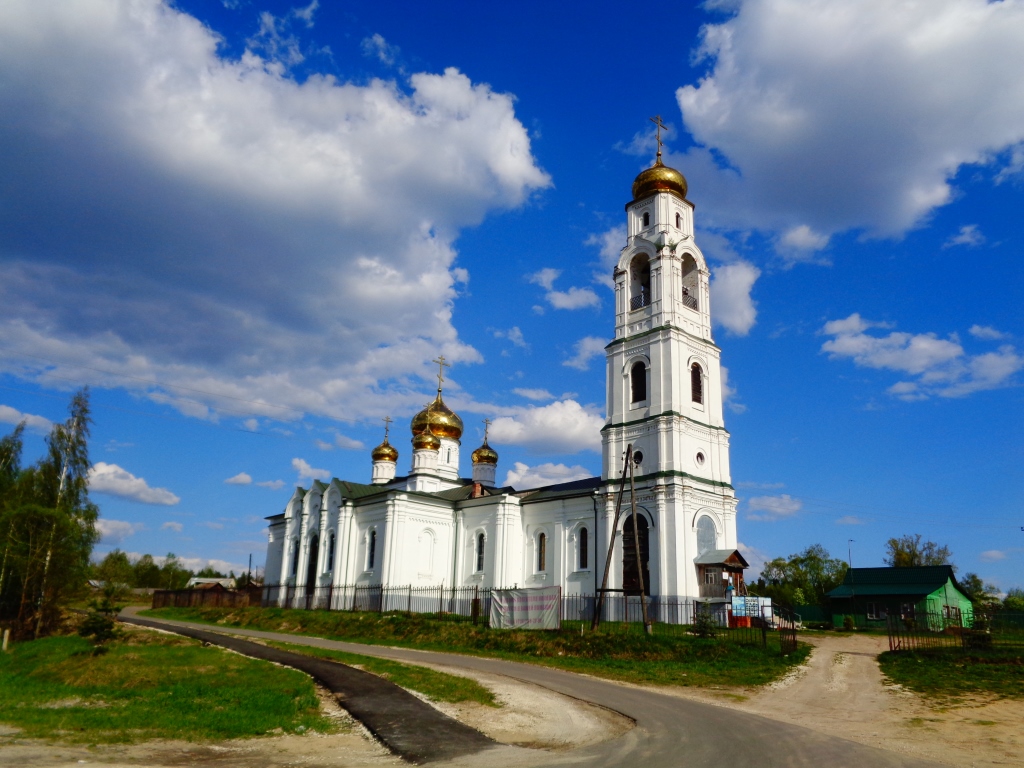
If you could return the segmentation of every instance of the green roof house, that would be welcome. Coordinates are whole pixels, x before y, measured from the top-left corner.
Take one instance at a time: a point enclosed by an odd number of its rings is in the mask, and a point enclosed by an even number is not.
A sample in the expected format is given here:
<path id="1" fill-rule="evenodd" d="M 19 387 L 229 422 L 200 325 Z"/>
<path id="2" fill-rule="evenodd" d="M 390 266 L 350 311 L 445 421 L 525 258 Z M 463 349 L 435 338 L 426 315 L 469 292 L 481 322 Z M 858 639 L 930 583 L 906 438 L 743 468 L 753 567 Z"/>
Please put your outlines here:
<path id="1" fill-rule="evenodd" d="M 973 608 L 971 602 L 957 583 L 951 565 L 939 566 L 860 568 L 849 569 L 842 584 L 828 593 L 834 626 L 843 626 L 844 616 L 853 616 L 858 627 L 884 626 L 889 616 L 897 616 L 906 621 L 914 620 L 922 627 L 926 621 L 929 628 L 940 631 L 950 624 L 970 627 L 973 623 Z"/>

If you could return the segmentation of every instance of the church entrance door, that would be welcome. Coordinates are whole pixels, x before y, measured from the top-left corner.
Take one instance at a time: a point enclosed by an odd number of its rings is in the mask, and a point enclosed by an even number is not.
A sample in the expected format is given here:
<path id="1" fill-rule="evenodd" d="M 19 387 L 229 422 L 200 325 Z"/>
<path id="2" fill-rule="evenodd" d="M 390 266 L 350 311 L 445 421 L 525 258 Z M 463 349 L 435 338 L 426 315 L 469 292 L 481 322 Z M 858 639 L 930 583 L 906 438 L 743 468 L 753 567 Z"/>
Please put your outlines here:
<path id="1" fill-rule="evenodd" d="M 625 595 L 639 595 L 641 591 L 636 559 L 635 535 L 632 516 L 626 518 L 623 528 L 622 542 L 623 546 L 623 565 L 622 582 Z M 641 515 L 637 515 L 637 526 L 639 533 L 640 557 L 643 574 L 644 594 L 650 595 L 651 589 L 649 566 L 649 558 L 650 554 L 648 521 Z"/>

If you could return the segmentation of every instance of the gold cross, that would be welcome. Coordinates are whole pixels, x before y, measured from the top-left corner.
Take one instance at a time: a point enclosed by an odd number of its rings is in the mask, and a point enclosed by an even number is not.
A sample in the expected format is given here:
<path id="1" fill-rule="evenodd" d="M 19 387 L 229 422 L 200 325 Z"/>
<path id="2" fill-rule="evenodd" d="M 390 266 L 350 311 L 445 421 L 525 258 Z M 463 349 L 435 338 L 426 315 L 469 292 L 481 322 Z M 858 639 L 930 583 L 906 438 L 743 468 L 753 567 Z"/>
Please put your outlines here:
<path id="1" fill-rule="evenodd" d="M 483 440 L 485 444 L 487 441 L 489 427 L 492 422 L 490 419 L 484 419 L 483 422 L 485 425 L 485 432 Z"/>
<path id="2" fill-rule="evenodd" d="M 450 368 L 451 366 L 443 355 L 440 355 L 439 358 L 433 360 L 432 362 L 439 365 L 439 372 L 437 376 L 439 384 L 438 391 L 440 394 L 444 380 L 443 370 L 446 367 Z"/>
<path id="3" fill-rule="evenodd" d="M 667 131 L 667 127 L 663 123 L 660 115 L 655 116 L 648 119 L 657 126 L 656 130 L 657 150 L 657 164 L 661 164 L 662 148 L 663 143 L 660 136 L 663 129 Z"/>
<path id="4" fill-rule="evenodd" d="M 393 421 L 390 416 L 387 416 L 382 419 L 385 423 L 385 434 L 384 438 L 386 442 L 388 438 L 390 425 Z"/>

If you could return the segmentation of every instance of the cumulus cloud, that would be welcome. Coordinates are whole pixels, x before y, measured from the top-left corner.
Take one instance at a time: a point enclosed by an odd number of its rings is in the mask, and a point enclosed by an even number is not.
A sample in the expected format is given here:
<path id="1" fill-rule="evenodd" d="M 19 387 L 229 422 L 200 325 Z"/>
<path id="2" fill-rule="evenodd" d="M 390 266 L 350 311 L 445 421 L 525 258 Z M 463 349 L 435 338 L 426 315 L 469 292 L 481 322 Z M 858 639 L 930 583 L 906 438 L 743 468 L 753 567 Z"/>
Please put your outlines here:
<path id="1" fill-rule="evenodd" d="M 787 493 L 775 496 L 760 496 L 749 499 L 747 503 L 749 512 L 746 517 L 750 520 L 772 522 L 782 519 L 791 517 L 802 509 L 802 501 L 794 498 Z"/>
<path id="2" fill-rule="evenodd" d="M 118 465 L 104 462 L 98 462 L 89 470 L 88 483 L 90 492 L 111 495 L 151 505 L 173 506 L 180 502 L 180 498 L 166 488 L 154 488 L 149 486 L 143 478 L 135 476 Z"/>
<path id="3" fill-rule="evenodd" d="M 601 446 L 600 430 L 604 425 L 604 418 L 593 409 L 584 407 L 572 399 L 557 401 L 545 406 L 534 406 L 513 409 L 513 414 L 496 418 L 490 428 L 491 439 L 496 444 L 522 445 L 533 453 L 557 453 L 568 454 L 586 450 L 599 451 Z"/>
<path id="4" fill-rule="evenodd" d="M 36 415 L 24 413 L 12 407 L 5 405 L 0 405 L 0 423 L 4 423 L 16 425 L 24 421 L 27 429 L 42 434 L 47 434 L 51 431 L 53 424 L 49 420 L 44 417 Z"/>
<path id="5" fill-rule="evenodd" d="M 400 47 L 388 43 L 384 37 L 378 33 L 363 39 L 361 43 L 361 47 L 364 54 L 369 57 L 378 59 L 383 64 L 387 66 L 394 66 L 400 53 Z"/>
<path id="6" fill-rule="evenodd" d="M 771 559 L 767 553 L 760 549 L 754 546 L 745 544 L 744 542 L 737 542 L 737 547 L 748 563 L 750 567 L 748 571 L 751 574 L 760 574 L 764 565 Z"/>
<path id="7" fill-rule="evenodd" d="M 512 486 L 519 490 L 523 490 L 542 487 L 548 485 L 569 482 L 595 476 L 592 472 L 580 465 L 568 466 L 564 464 L 545 463 L 534 466 L 530 466 L 522 462 L 515 462 L 513 468 L 507 472 L 504 484 Z"/>
<path id="8" fill-rule="evenodd" d="M 1024 92 L 1016 74 L 1024 68 L 1024 8 L 1019 3 L 978 0 L 871 0 L 850 4 L 816 0 L 736 0 L 726 21 L 704 26 L 697 58 L 710 66 L 698 84 L 681 87 L 676 93 L 684 124 L 698 145 L 684 156 L 667 158 L 685 171 L 694 189 L 700 188 L 712 223 L 743 229 L 752 227 L 787 234 L 806 228 L 804 242 L 814 247 L 834 232 L 857 229 L 888 236 L 903 234 L 953 197 L 950 180 L 964 164 L 997 163 L 1024 141 Z"/>
<path id="9" fill-rule="evenodd" d="M 999 550 L 989 550 L 980 552 L 979 559 L 984 562 L 994 562 L 1005 559 L 1007 556 L 1006 552 Z"/>
<path id="10" fill-rule="evenodd" d="M 762 272 L 757 267 L 746 261 L 735 262 L 715 267 L 710 284 L 712 315 L 713 321 L 734 335 L 746 336 L 755 323 L 757 315 L 756 305 L 751 296 L 752 287 Z"/>
<path id="11" fill-rule="evenodd" d="M 585 245 L 597 247 L 599 251 L 601 269 L 594 273 L 594 280 L 614 291 L 614 283 L 612 272 L 616 266 L 627 237 L 625 224 L 619 224 L 602 233 L 589 235 L 584 242 Z"/>
<path id="12" fill-rule="evenodd" d="M 925 399 L 933 395 L 944 397 L 961 397 L 978 391 L 1005 387 L 1016 372 L 1024 368 L 1024 359 L 1012 345 L 1003 345 L 996 351 L 971 356 L 967 354 L 960 342 L 955 336 L 943 340 L 933 333 L 914 334 L 894 331 L 885 334 L 869 333 L 872 329 L 887 328 L 886 324 L 869 322 L 856 313 L 846 318 L 826 323 L 821 333 L 834 337 L 822 344 L 821 350 L 834 359 L 847 358 L 862 367 L 889 370 L 912 375 L 914 379 L 897 382 L 889 388 L 889 393 L 903 400 Z"/>
<path id="13" fill-rule="evenodd" d="M 600 300 L 596 293 L 589 288 L 571 287 L 566 291 L 554 290 L 554 282 L 560 275 L 562 271 L 552 268 L 545 268 L 527 276 L 528 281 L 545 289 L 545 298 L 552 307 L 556 309 L 573 310 L 600 305 Z"/>
<path id="14" fill-rule="evenodd" d="M 983 326 L 975 324 L 970 327 L 968 331 L 971 335 L 977 338 L 987 340 L 1001 340 L 1009 338 L 1009 334 L 1003 333 L 992 327 L 988 326 Z"/>
<path id="15" fill-rule="evenodd" d="M 545 389 L 537 388 L 513 388 L 513 393 L 530 400 L 540 401 L 545 400 L 551 400 L 555 399 L 555 396 Z"/>
<path id="16" fill-rule="evenodd" d="M 183 531 L 183 527 L 182 523 L 174 521 L 167 521 L 162 524 L 160 528 L 162 530 L 168 530 L 179 533 Z"/>
<path id="17" fill-rule="evenodd" d="M 108 545 L 116 545 L 121 543 L 125 539 L 144 529 L 144 525 L 140 523 L 132 523 L 124 521 L 114 520 L 100 517 L 96 522 L 96 528 L 100 535 L 100 543 Z"/>
<path id="18" fill-rule="evenodd" d="M 518 326 L 514 326 L 506 331 L 498 329 L 492 331 L 495 338 L 507 339 L 516 347 L 529 350 L 531 346 L 526 341 L 522 332 Z"/>
<path id="19" fill-rule="evenodd" d="M 326 469 L 313 468 L 308 462 L 301 458 L 293 458 L 292 462 L 292 466 L 298 474 L 298 481 L 317 479 L 322 480 L 328 480 L 331 476 L 331 472 Z M 266 487 L 271 487 L 270 485 L 260 483 Z"/>
<path id="20" fill-rule="evenodd" d="M 7 183 L 0 187 L 0 371 L 45 385 L 74 380 L 100 387 L 124 387 L 203 419 L 224 414 L 290 420 L 307 413 L 348 418 L 422 404 L 417 382 L 432 382 L 430 361 L 439 351 L 455 362 L 480 362 L 479 352 L 460 341 L 451 320 L 457 278 L 455 238 L 493 210 L 518 206 L 551 181 L 534 161 L 527 131 L 515 115 L 514 99 L 453 70 L 357 84 L 313 72 L 301 83 L 291 78 L 263 44 L 232 60 L 220 57 L 218 36 L 191 16 L 159 0 L 66 0 L 59 11 L 29 0 L 0 3 L 0 113 L 19 119 L 0 121 L 0 172 Z M 401 218 L 382 215 L 383 210 L 402 210 Z"/>
<path id="21" fill-rule="evenodd" d="M 263 481 L 255 483 L 256 486 L 265 488 L 273 490 L 278 490 L 284 486 L 284 480 L 279 480 L 267 481 Z"/>
<path id="22" fill-rule="evenodd" d="M 240 485 L 247 485 L 252 483 L 252 476 L 245 472 L 241 472 L 224 480 L 225 484 Z"/>
<path id="23" fill-rule="evenodd" d="M 720 366 L 721 382 L 721 389 L 723 402 L 733 413 L 742 413 L 747 410 L 747 406 L 739 401 L 737 391 L 729 382 L 729 374 L 728 369 L 724 366 Z"/>
<path id="24" fill-rule="evenodd" d="M 571 367 L 583 371 L 588 370 L 592 359 L 603 355 L 607 344 L 607 340 L 600 337 L 588 336 L 576 342 L 574 346 L 574 356 L 562 362 L 564 366 Z"/>
<path id="25" fill-rule="evenodd" d="M 346 450 L 361 450 L 366 446 L 360 441 L 349 437 L 338 432 L 335 437 L 335 445 L 340 448 Z"/>
<path id="26" fill-rule="evenodd" d="M 950 237 L 943 245 L 943 249 L 963 245 L 971 247 L 975 247 L 984 243 L 987 240 L 977 227 L 977 225 L 963 225 L 957 234 Z"/>

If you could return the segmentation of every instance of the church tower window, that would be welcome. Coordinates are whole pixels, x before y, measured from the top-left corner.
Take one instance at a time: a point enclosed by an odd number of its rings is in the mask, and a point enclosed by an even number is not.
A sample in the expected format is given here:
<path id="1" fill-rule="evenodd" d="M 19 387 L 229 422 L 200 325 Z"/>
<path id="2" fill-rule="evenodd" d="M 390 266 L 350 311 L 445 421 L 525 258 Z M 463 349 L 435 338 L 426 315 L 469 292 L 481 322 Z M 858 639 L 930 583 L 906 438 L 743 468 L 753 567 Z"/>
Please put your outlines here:
<path id="1" fill-rule="evenodd" d="M 476 569 L 477 572 L 481 572 L 484 570 L 485 546 L 485 534 L 481 532 L 477 537 Z"/>
<path id="2" fill-rule="evenodd" d="M 639 254 L 632 261 L 630 267 L 631 282 L 630 287 L 630 311 L 634 311 L 650 305 L 651 301 L 651 279 L 649 258 L 644 254 Z"/>
<path id="3" fill-rule="evenodd" d="M 645 227 L 649 226 L 650 221 L 650 217 L 649 212 L 645 212 L 643 215 L 643 226 Z"/>
<path id="4" fill-rule="evenodd" d="M 693 403 L 703 404 L 704 400 L 703 393 L 703 372 L 699 364 L 695 363 L 691 366 L 691 395 Z"/>
<path id="5" fill-rule="evenodd" d="M 675 225 L 677 229 L 681 229 L 681 215 L 677 212 L 675 215 Z"/>
<path id="6" fill-rule="evenodd" d="M 375 563 L 375 558 L 377 538 L 377 534 L 375 529 L 370 531 L 368 540 L 367 559 L 367 570 L 373 570 Z"/>
<path id="7" fill-rule="evenodd" d="M 630 368 L 631 399 L 631 403 L 638 403 L 648 400 L 647 389 L 647 368 L 643 361 L 638 361 Z"/>
<path id="8" fill-rule="evenodd" d="M 588 548 L 589 544 L 588 539 L 588 529 L 584 527 L 579 530 L 578 552 L 579 550 L 579 570 L 588 570 Z"/>
<path id="9" fill-rule="evenodd" d="M 537 536 L 537 571 L 542 572 L 546 571 L 546 534 L 542 532 Z"/>

